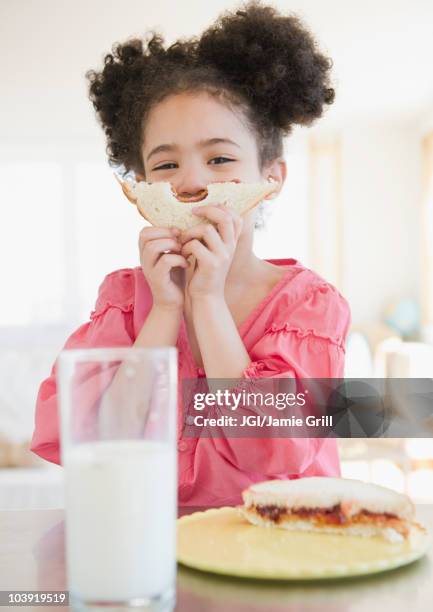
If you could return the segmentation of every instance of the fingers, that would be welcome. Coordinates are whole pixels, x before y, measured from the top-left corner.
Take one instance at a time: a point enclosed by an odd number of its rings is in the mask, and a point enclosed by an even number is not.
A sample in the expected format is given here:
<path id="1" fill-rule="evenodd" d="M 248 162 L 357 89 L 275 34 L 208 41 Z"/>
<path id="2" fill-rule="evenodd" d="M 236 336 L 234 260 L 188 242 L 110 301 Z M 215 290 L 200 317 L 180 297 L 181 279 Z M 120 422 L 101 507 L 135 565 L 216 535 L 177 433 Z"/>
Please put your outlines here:
<path id="1" fill-rule="evenodd" d="M 188 267 L 188 263 L 184 257 L 180 255 L 172 254 L 164 254 L 159 260 L 155 266 L 155 270 L 157 270 L 162 273 L 166 272 L 170 270 L 174 267 L 181 267 L 186 268 Z"/>
<path id="2" fill-rule="evenodd" d="M 179 239 L 179 241 L 182 245 L 194 239 L 200 240 L 205 243 L 209 250 L 216 254 L 222 254 L 225 250 L 223 242 L 216 228 L 210 223 L 202 223 L 186 231 L 182 235 Z"/>
<path id="3" fill-rule="evenodd" d="M 211 267 L 217 264 L 219 260 L 214 257 L 213 253 L 204 246 L 200 241 L 196 239 L 192 239 L 182 247 L 181 254 L 186 258 L 193 254 L 198 262 L 207 266 Z"/>
<path id="4" fill-rule="evenodd" d="M 235 236 L 236 242 L 237 242 L 241 234 L 243 225 L 243 219 L 240 215 L 236 215 L 234 218 Z"/>
<path id="5" fill-rule="evenodd" d="M 139 238 L 139 246 L 140 254 L 146 265 L 152 268 L 154 267 L 164 252 L 171 251 L 179 252 L 181 247 L 181 246 L 175 236 L 175 233 L 179 234 L 179 230 L 174 230 L 170 228 L 163 228 L 151 226 L 149 227 L 145 227 L 140 231 Z"/>
<path id="6" fill-rule="evenodd" d="M 146 262 L 152 267 L 155 265 L 161 255 L 166 251 L 175 251 L 180 252 L 180 245 L 176 239 L 172 238 L 163 238 L 159 239 L 151 240 L 145 243 L 141 251 Z"/>
<path id="7" fill-rule="evenodd" d="M 228 245 L 232 244 L 239 237 L 240 229 L 242 226 L 242 218 L 236 213 L 222 204 L 219 205 L 212 205 L 198 206 L 193 208 L 194 214 L 207 219 L 217 226 L 218 232 L 221 237 L 222 241 Z"/>
<path id="8" fill-rule="evenodd" d="M 140 250 L 147 241 L 156 239 L 161 238 L 172 238 L 175 234 L 172 228 L 163 228 L 151 226 L 146 226 L 140 231 L 139 238 L 139 244 Z M 175 230 L 178 235 L 180 230 Z"/>

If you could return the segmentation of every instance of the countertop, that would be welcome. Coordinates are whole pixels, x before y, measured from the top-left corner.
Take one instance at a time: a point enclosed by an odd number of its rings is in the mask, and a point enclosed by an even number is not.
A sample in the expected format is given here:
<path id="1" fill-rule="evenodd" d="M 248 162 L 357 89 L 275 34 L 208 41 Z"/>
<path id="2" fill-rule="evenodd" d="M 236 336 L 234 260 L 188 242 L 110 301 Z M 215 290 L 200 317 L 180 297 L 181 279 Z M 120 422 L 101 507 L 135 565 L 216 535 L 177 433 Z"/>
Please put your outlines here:
<path id="1" fill-rule="evenodd" d="M 427 612 L 433 609 L 433 538 L 429 553 L 421 559 L 405 567 L 366 577 L 308 583 L 294 582 L 263 583 L 251 580 L 231 578 L 202 573 L 178 565 L 176 612 L 280 612 L 284 611 L 303 612 L 407 612 Z M 67 590 L 64 557 L 64 509 L 42 510 L 0 511 L 0 591 L 58 591 Z M 417 518 L 433 532 L 433 505 L 417 505 Z M 1 609 L 50 610 L 70 610 L 68 606 L 36 606 L 32 607 L 4 607 Z M 178 515 L 188 514 L 204 508 L 181 508 Z"/>

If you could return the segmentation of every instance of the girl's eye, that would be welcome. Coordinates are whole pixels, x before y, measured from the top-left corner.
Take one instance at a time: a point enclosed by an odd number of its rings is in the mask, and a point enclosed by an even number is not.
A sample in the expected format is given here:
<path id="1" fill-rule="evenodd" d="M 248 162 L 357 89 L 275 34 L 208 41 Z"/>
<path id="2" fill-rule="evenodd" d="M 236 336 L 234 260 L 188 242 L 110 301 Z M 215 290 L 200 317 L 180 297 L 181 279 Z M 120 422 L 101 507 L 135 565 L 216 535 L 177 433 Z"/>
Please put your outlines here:
<path id="1" fill-rule="evenodd" d="M 168 167 L 171 166 L 175 167 L 177 165 L 174 163 L 167 163 L 153 169 L 154 170 L 160 170 L 173 169 Z"/>
<path id="2" fill-rule="evenodd" d="M 215 165 L 218 165 L 229 162 L 234 162 L 235 160 L 221 156 L 219 156 L 214 158 L 209 161 L 209 164 Z M 172 162 L 168 162 L 160 166 L 156 167 L 153 169 L 154 171 L 161 170 L 169 170 L 173 169 L 178 165 Z M 212 162 L 216 163 L 212 164 Z"/>
<path id="3" fill-rule="evenodd" d="M 236 161 L 235 160 L 227 158 L 222 156 L 219 156 L 214 158 L 208 163 L 210 163 L 216 160 L 224 160 L 221 162 L 217 162 L 217 164 L 212 164 L 214 165 L 218 165 L 221 163 L 232 162 Z"/>

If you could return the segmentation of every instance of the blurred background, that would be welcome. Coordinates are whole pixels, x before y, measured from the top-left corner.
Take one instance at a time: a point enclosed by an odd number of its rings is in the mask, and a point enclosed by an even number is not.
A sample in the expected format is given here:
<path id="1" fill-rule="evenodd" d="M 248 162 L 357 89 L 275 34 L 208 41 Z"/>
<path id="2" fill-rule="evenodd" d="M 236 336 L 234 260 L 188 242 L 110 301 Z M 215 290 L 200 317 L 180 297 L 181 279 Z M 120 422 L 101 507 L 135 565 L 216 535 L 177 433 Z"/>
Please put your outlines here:
<path id="1" fill-rule="evenodd" d="M 130 0 L 125 4 L 93 0 L 4 0 L 0 3 L 2 111 L 0 115 L 0 195 L 4 217 L 0 227 L 0 254 L 3 297 L 0 301 L 0 466 L 0 508 L 62 506 L 62 468 L 45 463 L 28 451 L 37 391 L 69 334 L 88 319 L 104 276 L 115 269 L 139 265 L 138 235 L 145 222 L 124 198 L 106 161 L 104 138 L 87 95 L 84 73 L 91 68 L 100 68 L 103 56 L 114 43 L 156 28 L 170 41 L 201 33 L 223 10 L 236 8 L 239 3 L 226 0 L 176 2 L 168 0 Z M 336 102 L 311 128 L 297 128 L 285 144 L 289 178 L 280 198 L 269 202 L 265 228 L 256 233 L 255 253 L 262 258 L 294 257 L 335 285 L 349 301 L 353 322 L 347 342 L 346 377 L 433 377 L 433 79 L 430 60 L 433 56 L 433 3 L 429 0 L 326 0 L 275 0 L 272 5 L 300 16 L 314 34 L 321 49 L 332 58 Z M 433 443 L 427 439 L 339 440 L 343 475 L 378 482 L 410 494 L 416 501 L 433 503 Z"/>

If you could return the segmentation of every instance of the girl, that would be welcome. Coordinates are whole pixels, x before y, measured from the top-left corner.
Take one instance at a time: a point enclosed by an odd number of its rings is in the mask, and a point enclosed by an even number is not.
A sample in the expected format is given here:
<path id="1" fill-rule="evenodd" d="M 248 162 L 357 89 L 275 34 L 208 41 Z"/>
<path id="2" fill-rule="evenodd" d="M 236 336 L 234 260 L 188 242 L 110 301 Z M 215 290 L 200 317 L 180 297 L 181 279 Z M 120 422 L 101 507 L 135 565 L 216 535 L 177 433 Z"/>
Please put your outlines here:
<path id="1" fill-rule="evenodd" d="M 110 162 L 121 166 L 147 182 L 169 181 L 180 195 L 194 195 L 211 183 L 237 179 L 243 182 L 276 180 L 281 190 L 286 174 L 282 140 L 294 124 L 309 125 L 335 97 L 328 81 L 331 61 L 319 53 L 311 35 L 295 16 L 282 16 L 272 8 L 253 1 L 233 13 L 225 14 L 199 38 L 179 41 L 166 48 L 161 36 L 154 34 L 146 44 L 137 39 L 118 44 L 106 55 L 102 71 L 89 71 L 90 96 L 106 134 Z M 184 232 L 156 227 L 144 227 L 139 234 L 140 266 L 113 271 L 103 279 L 91 318 L 69 337 L 63 348 L 126 346 L 177 346 L 180 379 L 198 377 L 243 379 L 283 377 L 322 378 L 343 377 L 345 340 L 350 322 L 349 304 L 332 285 L 294 259 L 261 260 L 251 251 L 257 210 L 252 210 L 242 218 L 221 206 L 196 207 L 196 214 L 211 221 Z M 315 475 L 340 476 L 336 439 L 182 438 L 182 427 L 178 428 L 179 504 L 193 506 L 239 504 L 241 491 L 253 482 L 275 478 L 295 478 Z M 37 396 L 35 429 L 30 449 L 47 460 L 60 464 L 57 394 L 54 363 L 50 377 L 42 382 Z M 181 383 L 179 387 L 179 421 L 181 421 Z M 189 265 L 192 255 L 197 265 Z"/>

